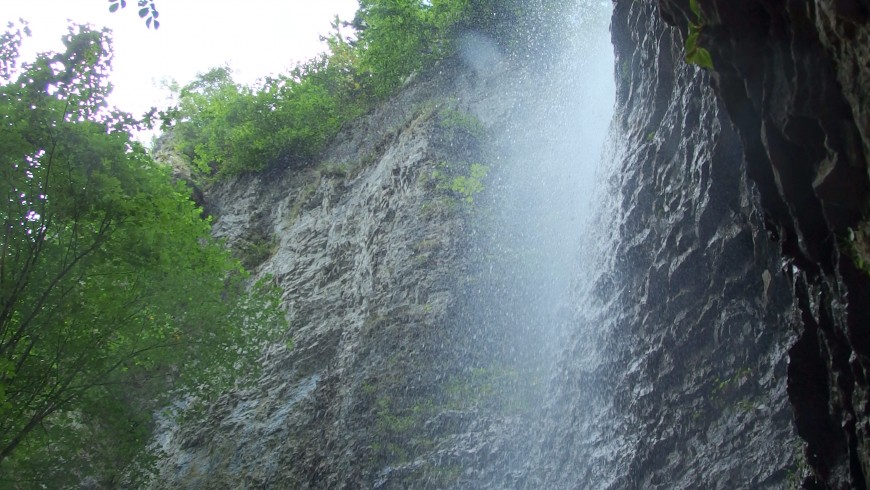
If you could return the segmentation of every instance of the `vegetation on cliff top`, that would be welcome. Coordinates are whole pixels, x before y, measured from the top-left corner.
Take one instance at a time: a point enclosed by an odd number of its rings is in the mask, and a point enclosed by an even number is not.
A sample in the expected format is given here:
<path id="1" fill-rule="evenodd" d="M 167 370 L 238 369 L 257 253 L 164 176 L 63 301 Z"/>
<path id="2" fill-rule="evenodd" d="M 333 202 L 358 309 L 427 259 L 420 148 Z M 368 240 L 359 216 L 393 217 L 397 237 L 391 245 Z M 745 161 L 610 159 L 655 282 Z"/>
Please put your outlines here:
<path id="1" fill-rule="evenodd" d="M 558 22 L 568 2 L 564 0 L 532 2 L 484 0 L 362 0 L 357 14 L 351 23 L 335 19 L 332 32 L 325 36 L 329 51 L 297 67 L 288 74 L 267 78 L 257 87 L 245 87 L 233 82 L 229 68 L 216 68 L 200 76 L 197 80 L 177 90 L 178 105 L 165 113 L 173 134 L 172 145 L 188 157 L 202 176 L 219 178 L 246 172 L 255 172 L 275 164 L 305 165 L 317 156 L 345 122 L 357 117 L 394 93 L 412 73 L 425 69 L 455 51 L 459 33 L 471 30 L 488 34 L 509 51 L 530 50 L 538 33 L 523 26 L 541 22 L 554 24 Z M 353 29 L 353 34 L 347 36 L 342 29 Z"/>

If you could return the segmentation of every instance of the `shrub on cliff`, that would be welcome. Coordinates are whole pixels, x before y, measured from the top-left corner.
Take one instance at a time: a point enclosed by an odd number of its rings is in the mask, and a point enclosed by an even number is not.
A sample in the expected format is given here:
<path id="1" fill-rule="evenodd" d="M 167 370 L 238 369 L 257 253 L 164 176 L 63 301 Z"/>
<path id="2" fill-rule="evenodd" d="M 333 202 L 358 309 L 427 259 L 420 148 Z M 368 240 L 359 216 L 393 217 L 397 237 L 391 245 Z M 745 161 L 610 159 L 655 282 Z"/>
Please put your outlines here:
<path id="1" fill-rule="evenodd" d="M 234 83 L 228 68 L 216 68 L 201 76 L 180 91 L 176 114 L 178 118 L 174 131 L 177 148 L 190 157 L 198 170 L 208 175 L 216 172 L 221 176 L 260 170 L 275 162 L 310 159 L 318 153 L 339 128 L 343 115 L 338 105 L 341 98 L 332 92 L 313 73 L 329 68 L 317 60 L 297 69 L 302 75 L 281 76 L 266 81 L 257 91 Z"/>
<path id="2" fill-rule="evenodd" d="M 358 31 L 359 69 L 367 78 L 375 95 L 381 97 L 391 95 L 410 74 L 451 53 L 454 29 L 468 9 L 468 0 L 434 0 L 430 2 L 419 0 L 362 0 L 354 24 Z"/>

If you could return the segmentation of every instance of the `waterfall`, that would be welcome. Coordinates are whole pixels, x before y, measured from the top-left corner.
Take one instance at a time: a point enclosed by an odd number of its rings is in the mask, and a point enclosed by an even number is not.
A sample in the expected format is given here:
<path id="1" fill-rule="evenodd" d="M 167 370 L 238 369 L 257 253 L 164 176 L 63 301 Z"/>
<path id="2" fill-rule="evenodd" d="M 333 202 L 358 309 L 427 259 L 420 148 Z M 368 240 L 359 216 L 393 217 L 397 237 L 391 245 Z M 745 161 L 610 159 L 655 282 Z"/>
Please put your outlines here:
<path id="1" fill-rule="evenodd" d="M 706 72 L 683 61 L 683 37 L 676 28 L 665 25 L 652 2 L 616 1 L 612 27 L 617 97 L 608 147 L 596 189 L 599 193 L 581 246 L 586 255 L 575 275 L 568 326 L 542 417 L 532 488 L 782 488 L 798 451 L 784 390 L 785 350 L 790 342 L 788 284 L 780 277 L 770 281 L 780 262 L 755 210 L 754 186 L 745 177 L 741 147 L 712 89 Z"/>
<path id="2" fill-rule="evenodd" d="M 609 2 L 578 2 L 570 14 L 567 29 L 559 35 L 543 66 L 522 74 L 511 72 L 501 75 L 517 77 L 502 98 L 521 93 L 506 125 L 495 129 L 489 159 L 493 165 L 491 187 L 470 231 L 473 269 L 458 322 L 468 331 L 469 346 L 460 361 L 475 387 L 494 392 L 481 403 L 480 416 L 513 434 L 508 444 L 486 471 L 481 484 L 497 488 L 535 485 L 534 466 L 528 455 L 540 451 L 545 420 L 542 411 L 550 398 L 558 361 L 569 337 L 574 306 L 596 260 L 589 247 L 595 247 L 604 231 L 596 229 L 603 221 L 595 218 L 607 193 L 605 183 L 611 165 L 604 152 L 615 99 L 613 47 L 609 35 Z M 491 45 L 476 39 L 462 53 L 472 66 L 493 58 Z"/>
<path id="3" fill-rule="evenodd" d="M 659 18 L 658 2 L 578 0 L 560 27 L 537 25 L 554 44 L 507 52 L 482 32 L 466 33 L 457 55 L 410 79 L 394 98 L 346 127 L 325 152 L 323 164 L 347 163 L 354 172 L 317 172 L 315 179 L 293 167 L 241 178 L 209 191 L 213 208 L 221 210 L 214 225 L 230 243 L 244 239 L 252 224 L 277 236 L 277 251 L 259 268 L 281 286 L 293 329 L 294 348 L 273 353 L 256 389 L 230 393 L 215 402 L 207 420 L 168 434 L 160 473 L 165 489 L 185 487 L 555 489 L 783 488 L 798 472 L 794 463 L 801 448 L 791 424 L 786 387 L 786 352 L 792 339 L 792 285 L 780 272 L 781 256 L 765 230 L 754 185 L 748 180 L 741 143 L 711 87 L 707 72 L 684 62 L 682 33 Z"/>
<path id="4" fill-rule="evenodd" d="M 787 285 L 781 278 L 768 290 L 777 259 L 751 206 L 754 188 L 742 175 L 740 145 L 720 109 L 704 72 L 683 62 L 680 33 L 659 21 L 654 6 L 643 2 L 618 2 L 613 31 L 616 59 L 604 7 L 582 2 L 562 40 L 556 63 L 517 82 L 527 94 L 496 139 L 496 161 L 500 162 L 488 215 L 475 228 L 477 280 L 467 291 L 462 322 L 470 327 L 473 349 L 465 355 L 466 366 L 487 378 L 498 396 L 477 415 L 504 434 L 470 465 L 487 467 L 475 485 L 486 488 L 723 488 L 782 484 L 797 452 L 784 391 L 785 346 L 789 343 Z M 754 466 L 739 463 L 746 454 L 754 455 Z M 785 440 L 787 447 L 778 452 L 771 449 Z"/>

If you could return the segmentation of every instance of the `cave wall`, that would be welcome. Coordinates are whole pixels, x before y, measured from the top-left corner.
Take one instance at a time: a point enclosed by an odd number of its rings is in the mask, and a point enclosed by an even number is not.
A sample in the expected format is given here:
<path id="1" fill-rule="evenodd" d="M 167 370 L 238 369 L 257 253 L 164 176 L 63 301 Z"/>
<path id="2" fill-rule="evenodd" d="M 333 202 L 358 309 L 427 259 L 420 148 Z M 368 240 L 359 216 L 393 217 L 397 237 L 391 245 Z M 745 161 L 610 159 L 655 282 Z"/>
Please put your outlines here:
<path id="1" fill-rule="evenodd" d="M 866 216 L 870 185 L 868 177 L 870 70 L 870 7 L 866 1 L 850 0 L 745 1 L 701 0 L 701 44 L 709 50 L 714 62 L 710 82 L 743 143 L 748 175 L 757 186 L 767 231 L 779 242 L 799 314 L 799 338 L 789 353 L 788 390 L 798 431 L 807 444 L 805 453 L 814 473 L 805 483 L 810 488 L 867 488 L 870 461 L 867 376 L 870 318 L 868 280 L 866 262 Z M 660 0 L 661 16 L 685 34 L 688 22 L 698 22 L 687 1 Z"/>

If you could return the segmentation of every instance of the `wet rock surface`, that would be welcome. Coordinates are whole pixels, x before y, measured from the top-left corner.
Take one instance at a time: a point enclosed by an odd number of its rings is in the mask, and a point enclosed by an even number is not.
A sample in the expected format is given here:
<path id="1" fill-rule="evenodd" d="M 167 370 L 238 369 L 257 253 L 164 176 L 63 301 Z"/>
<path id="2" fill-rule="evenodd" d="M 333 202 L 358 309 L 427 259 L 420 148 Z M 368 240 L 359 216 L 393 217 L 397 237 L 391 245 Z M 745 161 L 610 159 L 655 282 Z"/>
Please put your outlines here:
<path id="1" fill-rule="evenodd" d="M 792 428 L 792 413 L 786 392 L 787 350 L 795 338 L 790 278 L 782 272 L 778 249 L 764 228 L 755 185 L 747 177 L 741 142 L 702 70 L 683 62 L 682 33 L 663 23 L 653 2 L 616 1 L 612 30 L 616 52 L 617 112 L 614 122 L 614 162 L 599 228 L 610 232 L 589 246 L 601 267 L 586 271 L 592 282 L 578 285 L 578 304 L 570 347 L 563 358 L 554 400 L 548 409 L 552 423 L 540 457 L 543 469 L 530 486 L 541 488 L 572 488 L 590 481 L 590 488 L 787 488 L 799 480 L 800 441 Z"/>
<path id="2" fill-rule="evenodd" d="M 737 2 L 713 0 L 700 3 L 704 25 L 700 42 L 709 49 L 715 64 L 711 84 L 723 102 L 744 146 L 748 175 L 757 185 L 768 231 L 779 241 L 799 313 L 800 336 L 789 354 L 788 389 L 799 434 L 807 441 L 806 456 L 815 474 L 805 482 L 807 487 L 832 488 L 867 488 L 870 465 L 870 420 L 867 377 L 870 317 L 870 296 L 863 234 L 870 195 L 868 160 L 870 145 L 870 36 L 870 9 L 866 2 L 829 0 L 768 2 L 758 1 Z M 687 1 L 661 0 L 662 15 L 682 31 L 693 16 Z"/>

